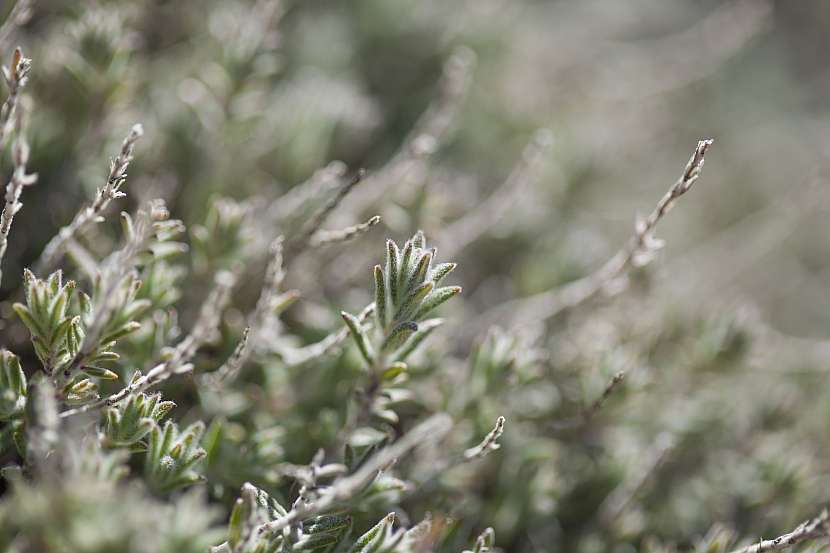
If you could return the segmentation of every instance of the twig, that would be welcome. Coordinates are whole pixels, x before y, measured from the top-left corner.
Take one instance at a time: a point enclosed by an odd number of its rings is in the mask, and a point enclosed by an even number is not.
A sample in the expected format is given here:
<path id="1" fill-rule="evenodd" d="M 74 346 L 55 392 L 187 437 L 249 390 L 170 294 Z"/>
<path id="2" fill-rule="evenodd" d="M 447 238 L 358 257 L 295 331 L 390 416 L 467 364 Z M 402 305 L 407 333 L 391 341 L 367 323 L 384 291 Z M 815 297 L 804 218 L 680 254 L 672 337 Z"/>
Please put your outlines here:
<path id="1" fill-rule="evenodd" d="M 343 229 L 331 231 L 325 230 L 319 230 L 312 236 L 309 242 L 311 247 L 319 247 L 337 243 L 341 244 L 350 240 L 366 232 L 372 227 L 378 224 L 381 220 L 380 216 L 376 215 L 363 223 L 347 227 Z"/>
<path id="2" fill-rule="evenodd" d="M 0 150 L 5 148 L 8 138 L 8 133 L 19 99 L 21 90 L 26 84 L 29 71 L 31 67 L 31 59 L 24 57 L 21 48 L 17 46 L 13 53 L 12 60 L 10 66 L 3 66 L 2 69 L 4 79 L 9 90 L 9 95 L 6 100 L 0 108 Z"/>
<path id="3" fill-rule="evenodd" d="M 250 354 L 249 337 L 250 331 L 250 327 L 246 327 L 244 330 L 239 342 L 231 355 L 223 364 L 219 369 L 211 373 L 201 375 L 200 382 L 206 386 L 216 391 L 220 390 L 223 384 L 235 379 L 248 359 Z"/>
<path id="4" fill-rule="evenodd" d="M 57 262 L 63 253 L 67 241 L 77 235 L 88 225 L 98 221 L 100 216 L 113 199 L 124 197 L 126 194 L 120 190 L 127 177 L 126 171 L 133 158 L 134 145 L 143 134 L 143 127 L 139 124 L 135 124 L 131 129 L 129 133 L 122 143 L 120 152 L 110 163 L 110 169 L 104 186 L 98 189 L 92 203 L 81 210 L 77 213 L 70 224 L 65 226 L 49 241 L 36 265 L 36 273 L 47 271 Z"/>
<path id="5" fill-rule="evenodd" d="M 535 321 L 548 319 L 566 310 L 577 306 L 606 289 L 632 267 L 647 264 L 662 244 L 652 236 L 659 222 L 673 206 L 675 201 L 691 189 L 699 177 L 704 163 L 704 157 L 713 140 L 708 139 L 699 141 L 681 176 L 661 199 L 649 216 L 636 222 L 634 234 L 625 246 L 596 271 L 587 276 L 554 289 L 500 305 L 481 317 L 481 321 L 488 321 L 504 313 L 510 313 L 515 321 Z"/>
<path id="6" fill-rule="evenodd" d="M 330 486 L 323 489 L 316 497 L 308 498 L 301 495 L 284 516 L 260 525 L 254 531 L 258 536 L 273 534 L 287 527 L 295 525 L 303 520 L 330 509 L 338 503 L 346 501 L 359 492 L 377 476 L 378 472 L 385 469 L 406 453 L 421 445 L 440 441 L 452 429 L 452 419 L 446 414 L 440 413 L 432 416 L 415 427 L 393 444 L 374 454 L 353 474 L 336 479 Z M 232 550 L 226 542 L 211 549 L 212 553 L 228 553 Z"/>
<path id="7" fill-rule="evenodd" d="M 466 450 L 463 455 L 464 460 L 470 460 L 483 457 L 490 452 L 498 449 L 502 446 L 497 442 L 504 432 L 504 427 L 506 420 L 504 416 L 499 416 L 493 429 L 485 437 L 480 444 L 472 448 Z"/>
<path id="8" fill-rule="evenodd" d="M 438 442 L 452 428 L 452 421 L 447 414 L 436 414 L 414 428 L 396 442 L 380 451 L 370 458 L 353 474 L 336 480 L 318 496 L 308 503 L 301 502 L 293 507 L 285 516 L 261 525 L 256 531 L 260 534 L 272 534 L 311 516 L 327 510 L 339 502 L 345 501 L 358 492 L 376 476 L 378 470 L 382 470 L 412 449 L 423 444 Z"/>
<path id="9" fill-rule="evenodd" d="M 266 209 L 266 217 L 274 224 L 279 224 L 284 220 L 292 217 L 309 202 L 325 194 L 332 192 L 340 183 L 346 172 L 346 165 L 338 160 L 330 163 L 325 167 L 317 170 L 306 181 L 295 186 L 268 205 Z"/>
<path id="10" fill-rule="evenodd" d="M 14 167 L 12 175 L 6 187 L 4 208 L 0 216 L 0 284 L 2 280 L 2 261 L 8 246 L 8 238 L 15 214 L 22 208 L 20 197 L 24 187 L 35 183 L 37 179 L 37 174 L 27 174 L 27 165 L 29 157 L 29 147 L 25 135 L 25 111 L 21 106 L 17 111 L 15 121 L 15 140 L 12 147 L 12 156 Z"/>
<path id="11" fill-rule="evenodd" d="M 235 378 L 252 354 L 262 347 L 264 330 L 268 323 L 269 318 L 280 305 L 294 300 L 299 294 L 295 291 L 290 291 L 280 295 L 280 291 L 285 275 L 283 264 L 283 237 L 279 236 L 272 243 L 270 249 L 271 259 L 266 269 L 263 285 L 255 309 L 247 316 L 248 326 L 245 330 L 241 340 L 231 357 L 215 372 L 203 375 L 201 380 L 211 387 L 216 388 Z"/>
<path id="12" fill-rule="evenodd" d="M 626 377 L 625 371 L 620 371 L 613 376 L 604 389 L 601 395 L 589 406 L 582 411 L 578 416 L 562 421 L 557 421 L 552 425 L 555 430 L 559 430 L 572 429 L 586 424 L 591 421 L 602 408 L 607 400 L 619 386 Z"/>
<path id="13" fill-rule="evenodd" d="M 80 354 L 84 355 L 97 345 L 101 333 L 108 322 L 115 307 L 112 300 L 125 277 L 134 270 L 137 256 L 143 250 L 154 233 L 154 223 L 164 220 L 170 215 L 162 201 L 151 201 L 138 211 L 132 233 L 123 248 L 112 254 L 106 261 L 103 268 L 100 272 L 100 277 L 103 287 L 100 297 L 96 298 L 95 319 L 91 325 L 87 327 Z"/>
<path id="14" fill-rule="evenodd" d="M 735 550 L 731 553 L 760 553 L 766 551 L 773 551 L 785 549 L 805 541 L 810 540 L 830 537 L 830 516 L 825 508 L 817 517 L 802 523 L 792 531 L 771 540 L 761 540 L 749 546 Z"/>
<path id="15" fill-rule="evenodd" d="M 355 174 L 345 185 L 341 186 L 333 196 L 316 212 L 309 218 L 297 234 L 289 240 L 286 246 L 286 250 L 289 255 L 293 255 L 305 245 L 319 229 L 331 213 L 343 200 L 352 190 L 356 185 L 363 181 L 366 174 L 365 170 L 359 169 Z"/>

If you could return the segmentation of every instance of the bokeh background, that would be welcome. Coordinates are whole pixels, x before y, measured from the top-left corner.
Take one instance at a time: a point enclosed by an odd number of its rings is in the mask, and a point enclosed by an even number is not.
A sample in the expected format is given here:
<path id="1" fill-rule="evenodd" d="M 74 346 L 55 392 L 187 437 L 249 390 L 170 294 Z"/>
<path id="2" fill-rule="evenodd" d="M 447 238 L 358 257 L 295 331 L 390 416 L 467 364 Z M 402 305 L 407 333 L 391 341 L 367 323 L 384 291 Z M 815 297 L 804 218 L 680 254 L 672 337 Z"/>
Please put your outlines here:
<path id="1" fill-rule="evenodd" d="M 370 300 L 371 266 L 380 261 L 385 236 L 403 240 L 422 227 L 442 258 L 456 260 L 464 298 L 446 310 L 447 325 L 421 358 L 412 417 L 445 407 L 462 421 L 457 440 L 468 443 L 488 430 L 499 413 L 509 420 L 503 448 L 474 467 L 462 467 L 403 500 L 409 512 L 443 514 L 463 521 L 441 547 L 457 551 L 483 526 L 494 525 L 499 545 L 507 551 L 600 551 L 692 546 L 716 526 L 750 538 L 780 533 L 817 511 L 827 499 L 830 329 L 829 134 L 830 4 L 823 1 L 714 0 L 518 1 L 490 0 L 285 0 L 281 2 L 222 0 L 99 2 L 35 1 L 31 19 L 1 48 L 8 59 L 15 40 L 32 59 L 30 143 L 38 184 L 25 190 L 5 262 L 2 297 L 14 298 L 23 268 L 34 262 L 46 242 L 96 191 L 120 142 L 134 121 L 146 130 L 129 173 L 128 197 L 116 209 L 132 210 L 141 199 L 159 195 L 191 229 L 203 223 L 222 197 L 279 212 L 278 198 L 335 159 L 370 176 L 336 211 L 329 227 L 349 225 L 379 213 L 383 222 L 354 243 L 298 257 L 290 266 L 288 284 L 303 294 L 284 322 L 294 343 L 310 342 L 337 328 L 340 308 L 356 312 Z M 267 398 L 268 410 L 237 417 L 239 441 L 281 417 L 282 431 L 273 434 L 278 460 L 304 464 L 318 447 L 326 447 L 343 418 L 343 381 L 357 360 L 348 353 L 300 372 L 285 368 L 280 359 L 263 359 L 247 378 Z M 654 262 L 631 275 L 626 290 L 550 318 L 489 315 L 499 305 L 562 285 L 595 270 L 632 235 L 636 215 L 646 215 L 681 172 L 698 139 L 714 138 L 701 179 L 661 223 L 656 235 L 667 243 Z M 200 367 L 215 367 L 239 337 L 243 314 L 256 300 L 263 257 L 255 235 L 249 247 L 227 250 L 252 265 L 224 323 L 223 340 L 200 357 Z M 186 324 L 210 284 L 210 267 L 231 261 L 194 247 L 178 309 Z M 210 501 L 227 506 L 244 480 L 258 477 L 261 467 L 215 461 Z M 612 375 L 624 369 L 627 379 L 589 423 L 573 428 L 557 427 L 599 396 Z M 168 387 L 184 415 L 210 412 L 185 384 Z M 410 140 L 424 113 L 441 127 L 434 145 Z M 115 224 L 88 240 L 93 253 L 107 251 L 118 237 Z M 265 239 L 282 230 L 283 221 L 262 216 L 255 224 Z M 12 345 L 25 342 L 23 330 L 9 323 L 0 333 Z M 533 161 L 529 173 L 503 184 L 522 158 Z M 467 235 L 454 222 L 475 221 Z M 489 348 L 484 362 L 469 353 Z"/>

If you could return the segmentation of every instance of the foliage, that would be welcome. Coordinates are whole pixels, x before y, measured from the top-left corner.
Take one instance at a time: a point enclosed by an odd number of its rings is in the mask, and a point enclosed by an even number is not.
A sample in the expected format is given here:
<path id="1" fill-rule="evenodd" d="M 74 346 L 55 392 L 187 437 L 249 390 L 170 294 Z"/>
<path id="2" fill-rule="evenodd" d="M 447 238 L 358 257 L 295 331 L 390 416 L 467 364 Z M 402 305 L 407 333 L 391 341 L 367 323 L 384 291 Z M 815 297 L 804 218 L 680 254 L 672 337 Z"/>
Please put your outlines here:
<path id="1" fill-rule="evenodd" d="M 783 202 L 778 182 L 799 182 L 807 163 L 824 164 L 813 81 L 781 62 L 815 37 L 790 30 L 789 40 L 768 40 L 808 12 L 817 30 L 828 11 L 752 0 L 718 3 L 669 0 L 640 18 L 641 3 L 500 2 L 227 0 L 56 2 L 17 0 L 0 10 L 0 48 L 6 92 L 0 110 L 0 167 L 6 180 L 0 237 L 0 550 L 14 552 L 392 553 L 534 551 L 768 551 L 795 545 L 815 547 L 828 538 L 825 370 L 827 343 L 776 331 L 778 324 L 818 335 L 827 317 L 819 280 L 821 235 L 808 217 L 821 213 L 821 192 L 790 187 Z M 781 282 L 802 284 L 810 301 L 784 301 Z M 788 252 L 761 271 L 747 271 L 781 242 Z M 783 105 L 796 124 L 766 115 Z M 704 128 L 720 138 L 694 142 Z"/>

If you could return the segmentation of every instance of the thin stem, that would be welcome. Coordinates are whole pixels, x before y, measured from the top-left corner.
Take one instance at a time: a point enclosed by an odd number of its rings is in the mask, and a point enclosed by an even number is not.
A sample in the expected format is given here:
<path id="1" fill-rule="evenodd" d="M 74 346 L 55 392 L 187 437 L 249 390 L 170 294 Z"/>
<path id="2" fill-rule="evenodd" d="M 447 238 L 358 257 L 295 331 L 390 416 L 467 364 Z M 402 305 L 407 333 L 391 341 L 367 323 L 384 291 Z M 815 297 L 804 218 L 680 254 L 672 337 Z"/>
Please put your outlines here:
<path id="1" fill-rule="evenodd" d="M 625 246 L 596 271 L 582 278 L 559 287 L 521 299 L 505 303 L 484 314 L 480 319 L 482 323 L 488 323 L 504 314 L 511 314 L 511 318 L 516 321 L 535 321 L 546 320 L 566 310 L 579 305 L 606 289 L 632 267 L 647 263 L 661 244 L 652 236 L 658 224 L 674 205 L 675 201 L 689 191 L 698 179 L 704 164 L 704 156 L 713 142 L 710 138 L 699 141 L 681 176 L 664 195 L 647 218 L 636 221 L 634 233 Z"/>
<path id="2" fill-rule="evenodd" d="M 760 553 L 766 551 L 773 551 L 786 549 L 805 541 L 810 540 L 830 537 L 830 516 L 826 508 L 816 517 L 801 524 L 795 529 L 774 539 L 768 540 L 761 540 L 749 546 L 735 550 L 731 553 Z"/>
<path id="3" fill-rule="evenodd" d="M 27 165 L 29 157 L 29 148 L 25 135 L 25 111 L 22 107 L 17 110 L 15 121 L 15 140 L 12 147 L 12 156 L 14 167 L 12 175 L 6 187 L 4 208 L 0 216 L 0 284 L 2 280 L 2 262 L 8 246 L 8 238 L 15 214 L 23 207 L 20 198 L 24 187 L 35 183 L 38 175 L 27 173 Z"/>
<path id="4" fill-rule="evenodd" d="M 113 199 L 126 196 L 120 189 L 126 181 L 127 175 L 126 171 L 133 158 L 133 152 L 136 143 L 143 134 L 143 127 L 139 124 L 135 124 L 124 140 L 118 155 L 110 163 L 110 169 L 104 185 L 98 189 L 92 203 L 80 210 L 69 224 L 60 229 L 45 247 L 43 252 L 36 265 L 36 273 L 42 273 L 48 270 L 57 263 L 65 251 L 67 242 L 80 233 L 88 226 L 96 222 Z"/>

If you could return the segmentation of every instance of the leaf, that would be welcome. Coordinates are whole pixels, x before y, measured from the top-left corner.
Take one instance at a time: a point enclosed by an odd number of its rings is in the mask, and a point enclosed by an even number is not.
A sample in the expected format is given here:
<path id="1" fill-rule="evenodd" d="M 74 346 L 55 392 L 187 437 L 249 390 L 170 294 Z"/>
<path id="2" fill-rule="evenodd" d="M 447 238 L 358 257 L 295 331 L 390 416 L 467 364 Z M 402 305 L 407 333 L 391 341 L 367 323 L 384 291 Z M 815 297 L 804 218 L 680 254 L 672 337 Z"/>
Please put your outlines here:
<path id="1" fill-rule="evenodd" d="M 398 284 L 399 280 L 399 252 L 398 247 L 393 240 L 387 240 L 387 252 L 386 269 L 387 283 L 391 300 L 393 306 L 397 306 L 399 301 L 399 288 Z"/>
<path id="2" fill-rule="evenodd" d="M 374 362 L 374 353 L 368 341 L 366 334 L 361 325 L 360 321 L 352 315 L 346 312 L 341 312 L 341 316 L 346 323 L 352 336 L 367 364 L 372 365 Z"/>
<path id="3" fill-rule="evenodd" d="M 386 352 L 393 351 L 398 348 L 414 333 L 418 330 L 418 324 L 412 321 L 409 321 L 398 324 L 389 334 L 381 345 L 381 351 Z"/>
<path id="4" fill-rule="evenodd" d="M 413 318 L 419 320 L 444 303 L 453 297 L 461 293 L 462 289 L 460 286 L 450 286 L 448 287 L 443 287 L 433 291 L 423 302 Z"/>
<path id="5" fill-rule="evenodd" d="M 386 326 L 386 287 L 384 281 L 384 275 L 380 265 L 375 265 L 374 269 L 375 285 L 375 312 L 377 319 L 379 329 L 384 329 Z"/>

